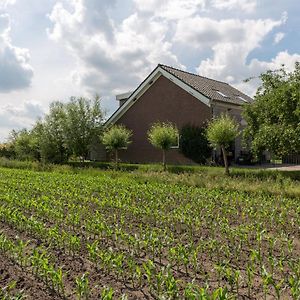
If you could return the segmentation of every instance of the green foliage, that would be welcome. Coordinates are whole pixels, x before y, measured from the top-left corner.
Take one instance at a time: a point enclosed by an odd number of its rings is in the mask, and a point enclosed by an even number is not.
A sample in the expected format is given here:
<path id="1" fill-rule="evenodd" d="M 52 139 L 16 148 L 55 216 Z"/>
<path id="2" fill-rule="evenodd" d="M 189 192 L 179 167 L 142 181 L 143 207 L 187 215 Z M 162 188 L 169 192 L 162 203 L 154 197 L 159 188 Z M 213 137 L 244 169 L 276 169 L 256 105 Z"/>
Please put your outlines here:
<path id="1" fill-rule="evenodd" d="M 5 158 L 12 159 L 16 158 L 16 155 L 13 143 L 9 142 L 10 143 L 6 143 L 0 144 L 0 157 Z"/>
<path id="2" fill-rule="evenodd" d="M 34 128 L 35 131 L 38 132 L 39 146 L 42 160 L 46 162 L 57 163 L 63 163 L 67 161 L 71 153 L 66 144 L 66 139 L 65 124 L 67 117 L 64 104 L 60 102 L 54 102 L 50 104 L 50 109 L 49 113 L 45 117 L 44 122 L 37 122 Z"/>
<path id="3" fill-rule="evenodd" d="M 103 130 L 102 126 L 103 122 L 104 113 L 101 107 L 100 97 L 96 95 L 93 100 L 82 97 L 77 98 L 75 97 L 71 97 L 71 101 L 65 105 L 65 112 L 66 116 L 65 121 L 63 124 L 64 128 L 67 147 L 71 152 L 71 153 L 84 159 L 87 158 L 89 150 L 93 143 L 97 141 L 99 137 Z"/>
<path id="4" fill-rule="evenodd" d="M 96 96 L 93 100 L 81 97 L 79 98 L 72 97 L 69 103 L 53 102 L 50 106 L 49 113 L 45 116 L 43 120 L 38 120 L 31 131 L 25 129 L 18 132 L 13 131 L 11 135 L 10 141 L 17 158 L 21 160 L 41 160 L 49 163 L 66 163 L 71 154 L 83 159 L 87 158 L 89 151 L 92 146 L 98 139 L 103 130 L 103 119 L 104 113 L 101 107 L 100 98 Z"/>
<path id="5" fill-rule="evenodd" d="M 239 134 L 239 126 L 237 122 L 228 115 L 222 115 L 216 119 L 214 119 L 208 124 L 207 133 L 207 137 L 211 144 L 214 148 L 220 147 L 222 151 L 225 168 L 225 173 L 229 176 L 229 169 L 227 155 L 226 150 Z"/>
<path id="6" fill-rule="evenodd" d="M 114 292 L 114 290 L 110 287 L 107 287 L 103 288 L 103 289 L 101 293 L 101 300 L 113 300 Z"/>
<path id="7" fill-rule="evenodd" d="M 170 123 L 162 122 L 158 122 L 154 124 L 153 124 L 149 130 L 147 134 L 148 134 L 148 139 L 149 141 L 153 146 L 163 150 L 169 150 L 172 146 L 177 144 L 178 136 L 178 130 L 174 124 Z"/>
<path id="8" fill-rule="evenodd" d="M 199 187 L 167 181 L 173 174 L 155 173 L 156 182 L 145 177 L 139 179 L 130 172 L 71 172 L 67 173 L 1 169 L 0 191 L 1 195 L 0 221 L 4 228 L 0 234 L 0 256 L 37 282 L 39 288 L 45 286 L 53 298 L 102 299 L 132 299 L 138 292 L 155 299 L 201 299 L 212 300 L 246 298 L 300 299 L 300 270 L 299 249 L 296 238 L 300 234 L 299 221 L 298 197 L 289 197 L 274 193 L 267 194 L 260 190 L 244 192 L 237 189 L 226 189 L 216 184 L 217 176 L 206 178 L 207 184 Z M 225 187 L 236 178 L 221 177 Z M 13 286 L 3 291 L 9 295 L 16 290 Z M 183 173 L 189 183 L 191 177 Z M 4 272 L 15 270 L 13 266 Z M 248 177 L 248 185 L 253 184 Z M 24 287 L 27 291 L 26 281 Z"/>
<path id="9" fill-rule="evenodd" d="M 244 132 L 245 139 L 253 142 L 251 143 L 253 152 L 259 155 L 262 151 L 267 150 L 276 156 L 281 157 L 288 154 L 296 153 L 300 153 L 300 63 L 295 63 L 295 71 L 288 73 L 283 66 L 280 70 L 268 71 L 260 75 L 261 85 L 256 94 L 254 103 L 245 105 L 244 117 L 247 122 L 247 126 Z"/>
<path id="10" fill-rule="evenodd" d="M 131 143 L 130 139 L 132 135 L 132 131 L 126 128 L 125 126 L 121 125 L 114 125 L 104 132 L 102 137 L 101 140 L 102 142 L 105 146 L 107 150 L 119 150 L 123 148 L 127 148 L 130 143 Z"/>
<path id="11" fill-rule="evenodd" d="M 227 115 L 221 115 L 220 117 L 213 120 L 208 124 L 207 131 L 207 137 L 209 141 L 214 148 L 223 146 L 226 148 L 230 146 L 230 145 L 235 139 L 239 133 L 238 126 L 237 122 L 229 116 Z"/>
<path id="12" fill-rule="evenodd" d="M 206 127 L 200 127 L 193 125 L 187 124 L 181 128 L 180 135 L 180 151 L 187 157 L 200 164 L 205 164 L 207 160 L 211 155 L 211 148 L 208 141 L 206 134 Z"/>
<path id="13" fill-rule="evenodd" d="M 38 144 L 38 138 L 37 133 L 33 130 L 34 131 L 29 131 L 25 129 L 23 129 L 19 131 L 13 131 L 11 134 L 11 140 L 12 146 L 16 155 L 16 158 L 20 160 L 40 160 L 40 154 Z"/>
<path id="14" fill-rule="evenodd" d="M 115 155 L 115 167 L 118 167 L 118 151 L 121 149 L 127 149 L 128 145 L 131 143 L 130 139 L 132 135 L 132 131 L 128 129 L 122 125 L 114 125 L 108 129 L 103 135 L 101 139 L 102 142 L 105 146 L 107 150 L 114 151 Z"/>
<path id="15" fill-rule="evenodd" d="M 179 133 L 177 127 L 173 124 L 169 122 L 158 122 L 153 124 L 150 128 L 147 133 L 149 142 L 155 147 L 156 147 L 162 150 L 163 157 L 162 160 L 163 168 L 165 172 L 166 170 L 166 151 L 168 151 L 172 146 L 177 144 L 179 136 Z"/>
<path id="16" fill-rule="evenodd" d="M 75 278 L 76 288 L 76 292 L 78 299 L 79 300 L 85 299 L 87 300 L 89 299 L 89 295 L 90 291 L 89 284 L 88 273 L 87 275 L 86 273 L 81 276 L 79 276 Z"/>
<path id="17" fill-rule="evenodd" d="M 16 281 L 11 281 L 5 286 L 4 287 L 0 286 L 0 299 L 3 300 L 22 300 L 27 298 L 23 291 L 15 292 L 14 291 L 16 287 L 17 283 Z M 2 279 L 1 276 L 0 279 Z"/>

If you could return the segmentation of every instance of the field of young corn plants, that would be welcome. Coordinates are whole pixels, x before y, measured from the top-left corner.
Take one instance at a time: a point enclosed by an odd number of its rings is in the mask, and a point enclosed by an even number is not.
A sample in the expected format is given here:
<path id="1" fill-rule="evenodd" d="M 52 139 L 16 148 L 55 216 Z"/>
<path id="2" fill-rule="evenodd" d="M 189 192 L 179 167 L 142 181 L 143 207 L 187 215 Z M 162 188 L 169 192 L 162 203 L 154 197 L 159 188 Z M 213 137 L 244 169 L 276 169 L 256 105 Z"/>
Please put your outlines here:
<path id="1" fill-rule="evenodd" d="M 227 191 L 216 188 L 198 188 L 185 185 L 143 180 L 137 181 L 129 176 L 112 176 L 113 173 L 103 171 L 98 174 L 43 172 L 7 169 L 0 169 L 0 299 L 188 299 L 300 299 L 300 213 L 299 198 L 261 192 Z"/>

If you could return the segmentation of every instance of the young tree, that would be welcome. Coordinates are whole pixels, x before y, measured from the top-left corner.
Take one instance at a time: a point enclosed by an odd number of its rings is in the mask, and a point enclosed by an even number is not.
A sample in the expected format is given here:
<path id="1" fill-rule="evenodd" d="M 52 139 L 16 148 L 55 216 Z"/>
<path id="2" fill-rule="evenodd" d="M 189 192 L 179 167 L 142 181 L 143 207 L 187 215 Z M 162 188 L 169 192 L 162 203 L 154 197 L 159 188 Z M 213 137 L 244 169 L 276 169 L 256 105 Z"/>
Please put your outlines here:
<path id="1" fill-rule="evenodd" d="M 171 123 L 158 122 L 158 123 L 153 124 L 149 130 L 148 131 L 148 139 L 151 144 L 155 147 L 156 147 L 162 150 L 163 164 L 163 168 L 165 172 L 166 169 L 166 153 L 172 146 L 173 145 L 177 144 L 178 140 L 179 133 L 177 127 Z"/>
<path id="2" fill-rule="evenodd" d="M 229 169 L 226 149 L 235 139 L 239 133 L 238 126 L 237 122 L 233 119 L 227 115 L 222 115 L 218 118 L 214 119 L 208 124 L 207 133 L 207 137 L 209 141 L 213 147 L 220 147 L 222 152 L 225 168 L 225 174 L 229 176 Z"/>
<path id="3" fill-rule="evenodd" d="M 258 154 L 266 149 L 279 157 L 289 154 L 296 153 L 300 153 L 300 63 L 295 63 L 295 71 L 288 73 L 283 66 L 280 70 L 272 71 L 268 71 L 260 75 L 261 85 L 258 89 L 256 94 L 254 103 L 245 106 L 244 113 L 244 117 L 247 123 L 247 126 L 244 132 L 244 139 L 251 141 L 251 147 L 254 153 Z"/>
<path id="4" fill-rule="evenodd" d="M 113 125 L 113 126 L 103 133 L 103 135 L 101 139 L 102 142 L 105 146 L 107 150 L 114 151 L 115 157 L 115 166 L 117 169 L 118 165 L 118 153 L 120 149 L 126 149 L 131 142 L 130 139 L 132 135 L 132 131 L 128 129 L 122 125 Z"/>

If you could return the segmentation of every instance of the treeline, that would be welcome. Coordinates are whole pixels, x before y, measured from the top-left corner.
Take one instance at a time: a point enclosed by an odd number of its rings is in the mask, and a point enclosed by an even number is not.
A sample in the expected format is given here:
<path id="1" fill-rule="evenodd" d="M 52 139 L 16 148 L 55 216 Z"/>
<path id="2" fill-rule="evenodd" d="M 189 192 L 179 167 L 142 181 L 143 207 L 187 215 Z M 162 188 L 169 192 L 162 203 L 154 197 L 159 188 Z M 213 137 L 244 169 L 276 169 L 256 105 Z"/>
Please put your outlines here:
<path id="1" fill-rule="evenodd" d="M 18 131 L 14 130 L 10 133 L 9 139 L 7 143 L 0 145 L 0 157 L 4 157 L 24 161 L 36 161 L 47 163 L 61 164 L 73 160 L 86 160 L 90 159 L 90 150 L 97 150 L 97 146 L 101 143 L 115 158 L 115 163 L 118 164 L 118 151 L 121 149 L 126 149 L 131 142 L 132 131 L 123 126 L 114 125 L 104 128 L 104 111 L 101 106 L 100 96 L 96 96 L 92 99 L 81 97 L 72 97 L 68 103 L 64 103 L 57 101 L 50 104 L 49 111 L 42 119 L 37 120 L 31 130 L 23 129 Z M 205 134 L 205 128 L 198 127 L 191 124 L 188 124 L 179 131 L 175 125 L 167 122 L 168 123 L 156 123 L 149 127 L 149 143 L 158 148 L 162 149 L 163 155 L 163 164 L 166 169 L 166 151 L 170 149 L 172 145 L 178 144 L 180 135 L 180 145 L 179 150 L 187 157 L 201 164 L 205 163 L 212 152 Z"/>
<path id="2" fill-rule="evenodd" d="M 42 119 L 38 120 L 31 130 L 24 129 L 19 131 L 12 131 L 8 143 L 0 145 L 0 157 L 4 157 L 22 160 L 34 160 L 52 163 L 65 163 L 72 157 L 84 160 L 89 157 L 89 153 L 95 145 L 102 143 L 108 151 L 115 153 L 115 162 L 118 163 L 118 151 L 126 148 L 130 143 L 132 132 L 124 127 L 115 125 L 107 127 L 104 134 L 104 115 L 99 96 L 96 96 L 92 99 L 81 97 L 72 97 L 68 103 L 54 102 L 50 105 L 49 113 Z M 249 156 L 256 161 L 261 161 L 260 157 L 267 153 L 278 160 L 289 154 L 300 154 L 300 63 L 296 62 L 294 71 L 289 72 L 283 67 L 278 70 L 265 72 L 260 75 L 261 85 L 258 89 L 253 103 L 244 104 L 244 109 L 242 114 L 247 125 L 243 132 L 243 141 L 249 152 Z M 200 164 L 205 164 L 211 157 L 211 145 L 216 149 L 222 149 L 224 163 L 227 164 L 227 153 L 230 145 L 238 134 L 238 126 L 225 116 L 216 116 L 205 125 L 209 127 L 198 127 L 191 124 L 178 128 L 173 124 L 164 123 L 158 124 L 153 132 L 148 133 L 148 140 L 153 146 L 162 149 L 163 164 L 165 168 L 165 159 L 166 151 L 174 145 L 187 157 Z M 149 124 L 149 130 L 156 124 Z"/>
<path id="3" fill-rule="evenodd" d="M 0 156 L 22 160 L 36 160 L 51 163 L 63 163 L 68 161 L 71 156 L 82 159 L 86 159 L 93 144 L 97 143 L 103 130 L 104 113 L 99 96 L 96 96 L 92 99 L 81 97 L 72 97 L 68 103 L 64 103 L 57 101 L 50 104 L 49 113 L 35 123 L 31 130 L 23 129 L 19 131 L 13 130 L 10 135 L 9 140 L 6 144 L 1 145 L 0 152 Z"/>

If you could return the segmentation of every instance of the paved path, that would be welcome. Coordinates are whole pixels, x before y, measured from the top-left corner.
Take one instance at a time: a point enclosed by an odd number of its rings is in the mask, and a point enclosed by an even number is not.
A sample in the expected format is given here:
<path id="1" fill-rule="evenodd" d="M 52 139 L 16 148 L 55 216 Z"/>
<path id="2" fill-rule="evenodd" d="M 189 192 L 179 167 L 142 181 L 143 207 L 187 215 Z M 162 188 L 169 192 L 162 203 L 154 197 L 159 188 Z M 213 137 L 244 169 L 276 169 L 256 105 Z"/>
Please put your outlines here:
<path id="1" fill-rule="evenodd" d="M 246 166 L 240 165 L 234 165 L 234 167 L 241 168 L 258 169 L 272 170 L 287 171 L 300 171 L 300 165 L 293 165 L 285 164 L 281 165 L 271 164 L 263 164 L 261 165 Z"/>
<path id="2" fill-rule="evenodd" d="M 271 169 L 283 171 L 300 171 L 300 165 L 287 165 L 283 166 L 278 166 L 267 168 L 270 169 Z"/>

